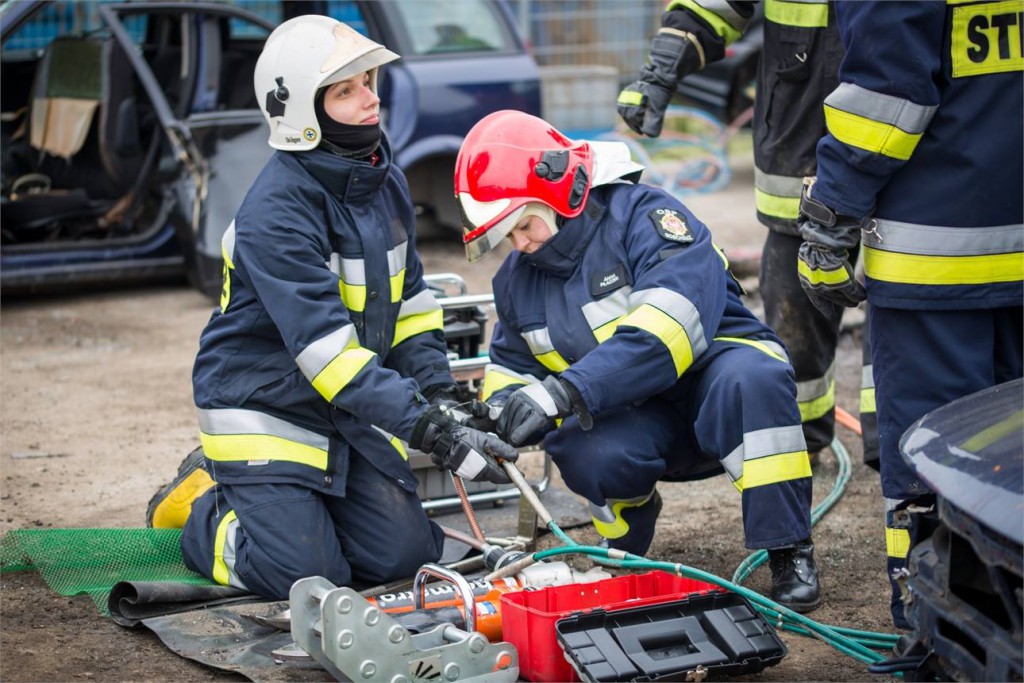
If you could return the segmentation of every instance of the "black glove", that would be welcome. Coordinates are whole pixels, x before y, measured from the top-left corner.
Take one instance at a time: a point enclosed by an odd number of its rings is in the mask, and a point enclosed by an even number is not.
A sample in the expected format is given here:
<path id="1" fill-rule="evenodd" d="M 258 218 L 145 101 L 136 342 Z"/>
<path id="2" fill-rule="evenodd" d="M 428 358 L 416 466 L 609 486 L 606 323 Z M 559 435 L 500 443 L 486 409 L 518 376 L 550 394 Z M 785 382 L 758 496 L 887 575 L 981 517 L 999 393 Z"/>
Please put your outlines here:
<path id="1" fill-rule="evenodd" d="M 617 100 L 617 109 L 620 116 L 635 133 L 657 138 L 661 133 L 666 109 L 680 82 L 684 77 L 701 69 L 704 65 L 700 49 L 695 45 L 696 38 L 692 34 L 664 26 L 652 39 L 648 61 L 640 70 L 638 80 L 626 86 L 620 93 Z"/>
<path id="2" fill-rule="evenodd" d="M 492 405 L 474 398 L 469 404 L 467 409 L 468 417 L 459 421 L 466 426 L 485 432 L 496 432 L 496 420 L 501 411 L 501 407 L 497 405 Z"/>
<path id="3" fill-rule="evenodd" d="M 512 393 L 503 407 L 497 421 L 497 433 L 507 442 L 518 447 L 554 429 L 556 419 L 575 414 L 579 420 L 582 429 L 589 430 L 593 424 L 592 418 L 578 391 L 569 381 L 549 375 L 540 384 L 530 384 Z"/>
<path id="4" fill-rule="evenodd" d="M 800 246 L 798 254 L 798 272 L 801 285 L 810 300 L 821 313 L 831 319 L 841 315 L 841 307 L 855 307 L 866 298 L 864 287 L 854 278 L 852 265 L 849 261 L 849 250 L 855 248 L 860 240 L 860 233 L 870 220 L 866 217 L 861 219 L 839 215 L 811 196 L 812 181 L 805 186 L 801 200 L 799 230 L 804 241 Z"/>
<path id="5" fill-rule="evenodd" d="M 455 384 L 435 384 L 426 387 L 421 390 L 424 397 L 431 406 L 443 406 L 450 407 L 459 404 L 459 387 Z"/>
<path id="6" fill-rule="evenodd" d="M 496 437 L 462 425 L 442 407 L 432 406 L 419 417 L 414 425 L 409 443 L 414 448 L 430 454 L 435 465 L 442 469 L 449 470 L 462 477 L 474 481 L 487 481 L 497 484 L 511 483 L 507 474 L 495 458 L 515 463 L 518 457 L 516 449 Z"/>

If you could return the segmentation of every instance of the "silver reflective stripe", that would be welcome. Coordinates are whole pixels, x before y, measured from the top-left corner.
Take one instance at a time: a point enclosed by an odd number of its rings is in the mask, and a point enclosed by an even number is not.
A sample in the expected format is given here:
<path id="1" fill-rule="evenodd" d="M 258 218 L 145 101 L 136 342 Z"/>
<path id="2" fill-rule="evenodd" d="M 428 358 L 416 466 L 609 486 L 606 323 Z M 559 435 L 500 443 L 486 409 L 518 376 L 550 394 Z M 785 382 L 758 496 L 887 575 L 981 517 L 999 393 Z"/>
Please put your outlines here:
<path id="1" fill-rule="evenodd" d="M 500 374 L 520 381 L 525 384 L 530 384 L 540 382 L 539 378 L 529 374 L 518 373 L 502 365 L 493 363 L 488 363 L 485 367 L 485 374 L 492 372 Z"/>
<path id="2" fill-rule="evenodd" d="M 802 195 L 803 177 L 788 176 L 769 174 L 755 167 L 755 187 L 760 190 L 768 194 L 780 197 L 798 198 Z"/>
<path id="3" fill-rule="evenodd" d="M 591 515 L 593 518 L 606 523 L 613 523 L 615 520 L 615 516 L 611 509 L 608 505 L 599 506 L 589 501 L 588 505 Z"/>
<path id="4" fill-rule="evenodd" d="M 780 344 L 771 340 L 751 340 L 752 342 L 766 346 L 777 354 L 787 362 L 789 362 L 788 354 L 784 347 Z"/>
<path id="5" fill-rule="evenodd" d="M 885 512 L 890 512 L 894 511 L 897 507 L 905 503 L 907 499 L 900 499 L 884 498 L 885 508 Z"/>
<path id="6" fill-rule="evenodd" d="M 872 365 L 866 365 L 862 367 L 862 373 L 861 388 L 864 389 L 874 388 L 873 371 Z"/>
<path id="7" fill-rule="evenodd" d="M 823 377 L 797 382 L 797 399 L 798 403 L 808 402 L 826 395 L 833 383 L 835 371 L 835 361 L 832 362 Z"/>
<path id="8" fill-rule="evenodd" d="M 916 134 L 923 133 L 938 107 L 919 105 L 905 99 L 869 90 L 851 83 L 843 83 L 825 98 L 825 105 L 882 123 L 892 125 L 907 133 Z"/>
<path id="9" fill-rule="evenodd" d="M 224 565 L 228 572 L 228 585 L 244 590 L 248 590 L 248 588 L 235 572 L 236 556 L 236 539 L 239 526 L 239 522 L 237 518 L 230 521 L 227 526 L 225 532 L 225 539 L 222 558 Z"/>
<path id="10" fill-rule="evenodd" d="M 632 292 L 632 288 L 628 286 L 623 286 L 608 296 L 598 301 L 592 301 L 582 306 L 582 311 L 591 329 L 595 330 L 625 315 L 628 311 L 628 298 Z"/>
<path id="11" fill-rule="evenodd" d="M 342 279 L 346 284 L 353 285 L 366 285 L 365 262 L 360 259 L 355 259 L 341 258 L 341 270 L 340 274 Z"/>
<path id="12" fill-rule="evenodd" d="M 233 409 L 197 409 L 198 419 L 201 431 L 209 435 L 232 435 L 253 434 L 275 436 L 294 442 L 310 446 L 324 451 L 328 451 L 329 439 L 319 434 L 296 426 L 278 418 L 257 411 Z"/>
<path id="13" fill-rule="evenodd" d="M 631 295 L 629 308 L 631 312 L 646 304 L 653 306 L 668 315 L 683 327 L 689 339 L 693 358 L 697 358 L 707 349 L 707 345 L 699 313 L 695 305 L 683 295 L 665 288 L 654 288 L 635 292 Z"/>
<path id="14" fill-rule="evenodd" d="M 403 242 L 387 252 L 387 258 L 390 276 L 394 276 L 400 273 L 405 266 L 407 255 L 408 242 Z"/>
<path id="15" fill-rule="evenodd" d="M 523 332 L 522 335 L 526 341 L 532 353 L 537 356 L 553 351 L 554 349 L 548 328 L 545 327 L 527 332 Z"/>
<path id="16" fill-rule="evenodd" d="M 612 505 L 619 504 L 629 507 L 637 507 L 646 503 L 653 497 L 655 490 L 653 490 L 648 494 L 626 499 L 606 499 L 606 505 L 600 506 L 588 501 L 588 506 L 592 517 L 599 521 L 607 523 L 614 523 L 617 518 L 612 509 Z"/>
<path id="17" fill-rule="evenodd" d="M 750 21 L 739 14 L 724 0 L 693 0 L 695 4 L 714 13 L 732 26 L 733 28 L 742 33 Z"/>
<path id="18" fill-rule="evenodd" d="M 349 347 L 350 341 L 358 339 L 356 331 L 351 323 L 315 341 L 305 348 L 296 358 L 296 362 L 303 374 L 311 381 L 332 361 Z"/>
<path id="19" fill-rule="evenodd" d="M 340 276 L 341 272 L 341 256 L 336 252 L 332 252 L 330 256 L 330 260 L 324 263 L 331 272 Z"/>
<path id="20" fill-rule="evenodd" d="M 806 444 L 801 425 L 771 428 L 745 433 L 743 442 L 720 462 L 732 481 L 736 481 L 742 477 L 744 461 L 786 453 L 790 453 L 806 450 Z"/>
<path id="21" fill-rule="evenodd" d="M 400 308 L 398 318 L 400 319 L 437 310 L 441 308 L 435 297 L 430 290 L 424 290 L 407 300 L 403 301 Z"/>
<path id="22" fill-rule="evenodd" d="M 235 231 L 235 221 L 232 220 L 224 234 L 221 241 L 223 255 L 227 258 L 229 262 L 233 264 L 234 258 L 236 232 Z"/>
<path id="23" fill-rule="evenodd" d="M 1013 253 L 1024 250 L 1024 224 L 981 227 L 948 227 L 900 222 L 876 218 L 876 231 L 862 233 L 864 244 L 878 250 L 928 256 L 972 256 Z"/>
<path id="24" fill-rule="evenodd" d="M 543 385 L 539 383 L 531 384 L 519 390 L 530 398 L 542 408 L 547 416 L 554 417 L 558 414 L 558 410 L 552 397 Z"/>

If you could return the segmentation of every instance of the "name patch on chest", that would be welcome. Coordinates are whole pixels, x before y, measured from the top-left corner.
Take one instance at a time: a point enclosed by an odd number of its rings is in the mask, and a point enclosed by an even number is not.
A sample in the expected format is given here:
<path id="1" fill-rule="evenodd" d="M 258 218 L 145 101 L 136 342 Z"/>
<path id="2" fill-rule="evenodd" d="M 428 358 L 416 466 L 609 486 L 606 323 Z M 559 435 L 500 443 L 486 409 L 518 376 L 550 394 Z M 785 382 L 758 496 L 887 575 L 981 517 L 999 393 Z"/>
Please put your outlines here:
<path id="1" fill-rule="evenodd" d="M 620 263 L 615 265 L 612 269 L 598 272 L 593 274 L 590 279 L 590 292 L 592 296 L 596 297 L 629 284 L 628 279 L 624 265 Z"/>
<path id="2" fill-rule="evenodd" d="M 653 209 L 648 215 L 659 235 L 666 240 L 679 243 L 690 243 L 694 241 L 695 237 L 688 225 L 684 216 L 674 209 Z"/>

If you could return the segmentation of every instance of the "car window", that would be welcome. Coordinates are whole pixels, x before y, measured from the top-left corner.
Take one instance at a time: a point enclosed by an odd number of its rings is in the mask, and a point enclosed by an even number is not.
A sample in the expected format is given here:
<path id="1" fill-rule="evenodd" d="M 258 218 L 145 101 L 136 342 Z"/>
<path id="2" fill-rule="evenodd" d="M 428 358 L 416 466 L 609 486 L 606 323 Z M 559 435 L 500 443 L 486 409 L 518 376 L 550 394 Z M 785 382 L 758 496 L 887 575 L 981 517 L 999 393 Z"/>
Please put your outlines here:
<path id="1" fill-rule="evenodd" d="M 402 23 L 409 42 L 411 55 L 426 55 L 481 51 L 504 51 L 512 48 L 510 37 L 489 3 L 464 0 L 454 4 L 458 11 L 453 11 L 452 0 L 418 0 L 414 2 L 395 3 L 396 13 Z"/>
<path id="2" fill-rule="evenodd" d="M 75 35 L 90 35 L 104 30 L 99 14 L 97 2 L 84 3 L 76 0 L 55 2 L 39 11 L 5 41 L 3 46 L 4 52 L 21 51 L 42 51 L 56 36 Z M 134 42 L 141 43 L 146 33 L 146 16 L 140 15 L 129 18 L 124 24 Z M 116 0 L 99 0 L 108 4 Z"/>

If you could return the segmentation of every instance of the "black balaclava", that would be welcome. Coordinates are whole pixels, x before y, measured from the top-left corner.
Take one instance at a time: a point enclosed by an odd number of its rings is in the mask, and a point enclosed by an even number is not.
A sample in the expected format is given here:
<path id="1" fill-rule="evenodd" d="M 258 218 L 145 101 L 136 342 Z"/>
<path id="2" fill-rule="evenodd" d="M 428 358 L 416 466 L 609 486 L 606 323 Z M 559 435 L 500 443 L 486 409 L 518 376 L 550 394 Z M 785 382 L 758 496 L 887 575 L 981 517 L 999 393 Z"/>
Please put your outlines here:
<path id="1" fill-rule="evenodd" d="M 324 109 L 324 100 L 327 86 L 318 91 L 315 100 L 315 112 L 321 131 L 322 142 L 332 152 L 344 157 L 362 158 L 371 155 L 380 144 L 381 132 L 380 124 L 349 125 L 338 122 L 329 116 Z"/>

